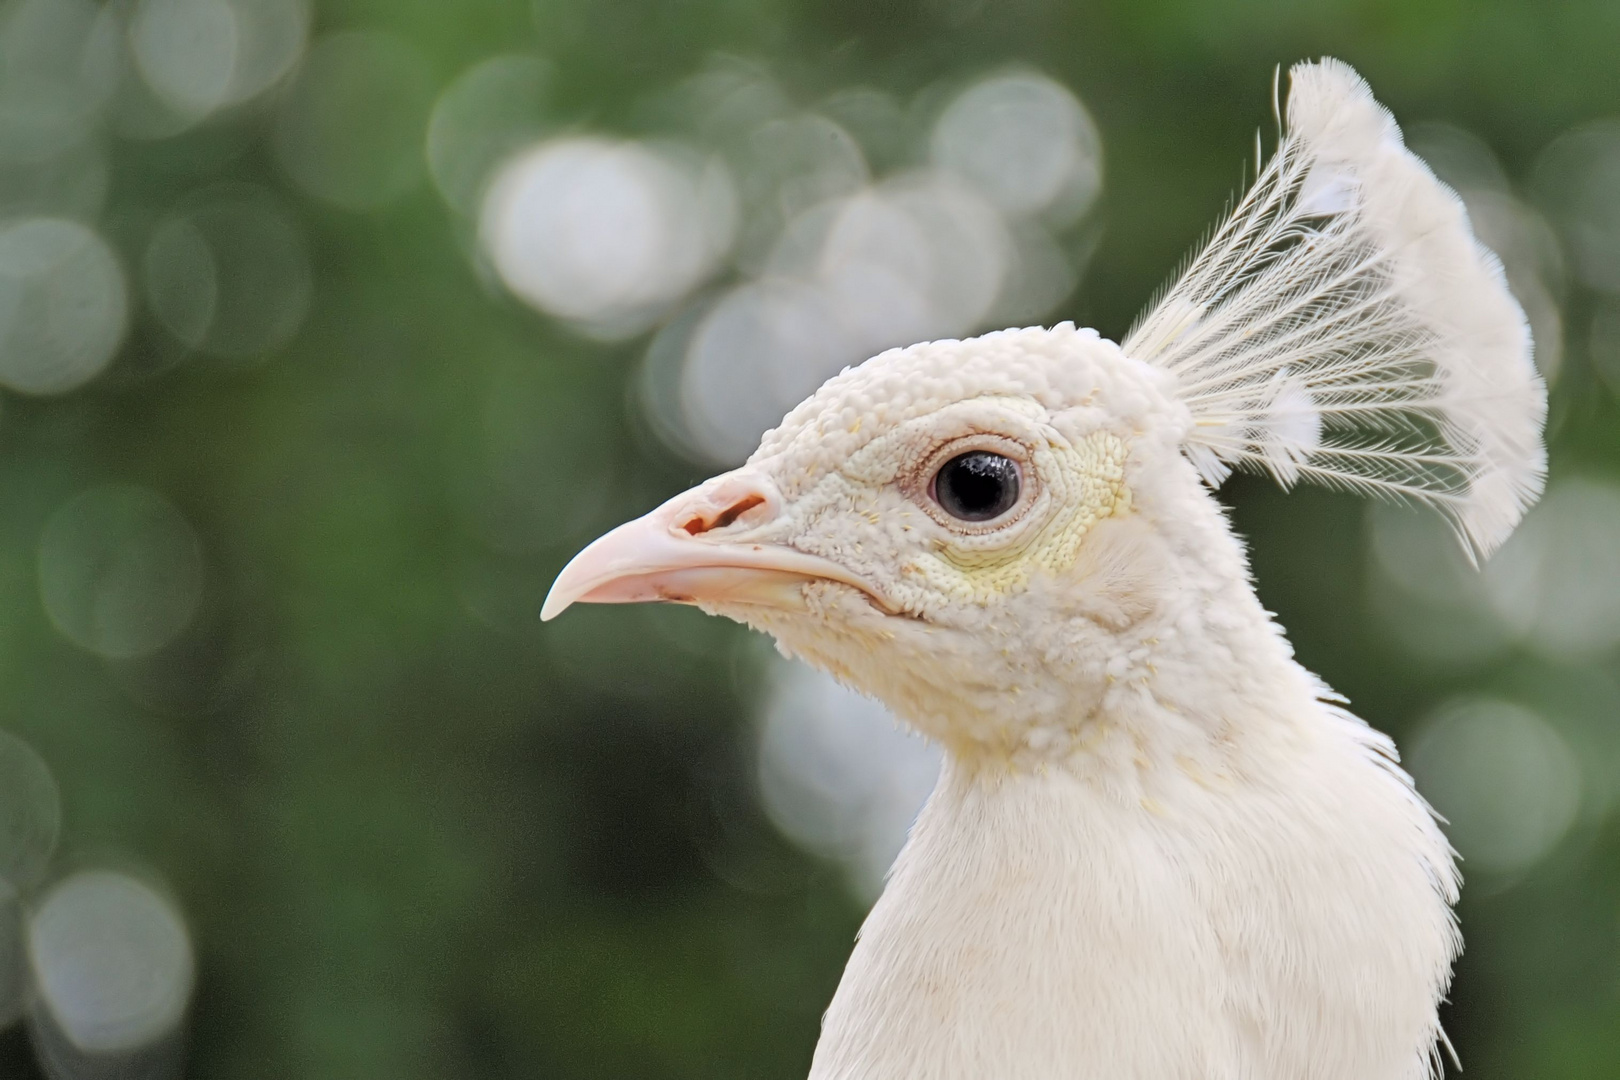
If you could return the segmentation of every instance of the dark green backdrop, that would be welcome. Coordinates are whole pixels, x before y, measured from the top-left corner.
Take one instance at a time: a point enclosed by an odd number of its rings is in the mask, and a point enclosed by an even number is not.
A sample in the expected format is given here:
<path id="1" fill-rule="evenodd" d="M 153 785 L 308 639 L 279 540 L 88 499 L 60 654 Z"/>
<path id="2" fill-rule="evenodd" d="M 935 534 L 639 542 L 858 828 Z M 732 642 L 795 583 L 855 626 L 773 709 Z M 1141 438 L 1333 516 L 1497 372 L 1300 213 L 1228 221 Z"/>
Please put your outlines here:
<path id="1" fill-rule="evenodd" d="M 36 748 L 62 788 L 63 837 L 53 874 L 112 857 L 164 879 L 189 919 L 198 959 L 188 1075 L 239 1078 L 791 1078 L 804 1076 L 818 1025 L 862 913 L 837 867 L 795 851 L 758 809 L 749 730 L 760 695 L 760 650 L 744 631 L 685 610 L 582 609 L 543 627 L 536 617 L 549 580 L 583 541 L 708 473 L 657 441 L 630 391 L 649 336 L 599 343 L 521 305 L 473 267 L 473 230 L 434 191 L 419 149 L 433 97 L 471 65 L 498 53 L 529 53 L 550 65 L 537 128 L 658 137 L 679 126 L 656 107 L 670 88 L 725 54 L 758 63 L 806 108 L 847 85 L 877 86 L 904 103 L 1014 61 L 1070 86 L 1096 118 L 1107 162 L 1102 197 L 1084 223 L 1064 234 L 1071 253 L 1097 242 L 1077 290 L 1054 312 L 1117 337 L 1242 181 L 1258 127 L 1271 134 L 1270 83 L 1276 65 L 1329 53 L 1354 63 L 1403 122 L 1440 121 L 1472 131 L 1497 155 L 1511 190 L 1561 237 L 1544 279 L 1565 339 L 1552 399 L 1552 479 L 1606 482 L 1620 466 L 1613 297 L 1569 261 L 1567 244 L 1608 234 L 1580 218 L 1610 179 L 1609 228 L 1620 218 L 1620 167 L 1569 209 L 1565 167 L 1543 153 L 1560 135 L 1620 111 L 1620 5 L 1608 0 L 1271 0 L 932 0 L 321 0 L 309 40 L 352 29 L 388 33 L 397 86 L 356 90 L 326 137 L 362 199 L 300 176 L 281 140 L 308 70 L 166 139 L 97 131 L 108 188 L 76 215 L 100 230 L 131 277 L 131 328 L 109 371 L 74 393 L 5 396 L 0 424 L 0 724 Z M 1354 499 L 1240 478 L 1222 492 L 1251 543 L 1261 596 L 1287 626 L 1301 656 L 1372 722 L 1404 738 L 1443 700 L 1479 691 L 1526 703 L 1559 725 L 1614 726 L 1612 642 L 1574 658 L 1520 642 L 1438 663 L 1389 628 L 1402 602 L 1377 600 L 1364 507 Z M 1460 912 L 1468 941 L 1446 1022 L 1474 1080 L 1620 1076 L 1620 823 L 1592 802 L 1534 866 L 1467 888 Z M 106 660 L 58 632 L 41 603 L 38 560 L 46 520 L 79 491 L 116 481 L 163 493 L 195 531 L 203 556 L 202 598 L 185 630 L 157 653 Z M 308 312 L 287 340 L 250 359 L 189 354 L 155 316 L 140 272 L 158 222 L 224 183 L 256 185 L 308 254 Z M 34 1076 L 26 1033 L 0 1034 L 0 1075 Z"/>

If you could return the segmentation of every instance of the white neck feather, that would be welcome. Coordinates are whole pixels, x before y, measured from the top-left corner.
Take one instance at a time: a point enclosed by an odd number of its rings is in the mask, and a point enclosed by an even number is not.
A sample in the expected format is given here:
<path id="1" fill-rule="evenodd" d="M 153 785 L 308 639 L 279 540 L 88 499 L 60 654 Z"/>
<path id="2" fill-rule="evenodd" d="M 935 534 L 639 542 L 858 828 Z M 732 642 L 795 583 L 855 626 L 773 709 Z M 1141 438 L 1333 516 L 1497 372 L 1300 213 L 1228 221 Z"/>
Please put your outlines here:
<path id="1" fill-rule="evenodd" d="M 1379 734 L 1317 698 L 1318 684 L 1292 661 L 1268 624 L 1244 659 L 1245 687 L 1207 685 L 1213 709 L 1196 718 L 1148 693 L 1114 701 L 1082 753 L 1036 766 L 953 754 L 863 931 L 825 1021 L 810 1080 L 1165 1078 L 1418 1080 L 1429 1075 L 1438 1029 L 1434 1012 L 1459 943 L 1449 908 L 1457 886 L 1449 848 Z M 1209 720 L 1233 707 L 1248 713 L 1213 726 Z"/>

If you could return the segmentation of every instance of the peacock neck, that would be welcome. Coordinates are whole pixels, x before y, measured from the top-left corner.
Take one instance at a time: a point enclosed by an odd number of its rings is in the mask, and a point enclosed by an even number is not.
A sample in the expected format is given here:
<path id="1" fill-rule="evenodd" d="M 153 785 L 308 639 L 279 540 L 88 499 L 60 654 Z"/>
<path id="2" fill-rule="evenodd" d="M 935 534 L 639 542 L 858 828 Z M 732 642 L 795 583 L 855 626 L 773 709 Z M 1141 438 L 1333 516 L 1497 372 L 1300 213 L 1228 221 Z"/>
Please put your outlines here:
<path id="1" fill-rule="evenodd" d="M 1152 839 L 1166 824 L 1113 790 L 1060 768 L 1022 772 L 951 757 L 866 925 L 826 1018 L 810 1080 L 894 1080 L 927 1077 L 943 1080 L 1036 1080 L 1223 1075 L 1216 1070 L 1194 1074 L 1183 1067 L 1208 1050 L 1177 1043 L 1178 1033 L 1208 1026 L 1189 1010 L 1209 1009 L 1218 996 L 1198 898 L 1171 852 Z M 1175 1024 L 1158 1033 L 1142 1029 L 1145 1017 L 1176 1017 Z"/>
<path id="2" fill-rule="evenodd" d="M 1108 723 L 1090 751 L 1032 768 L 953 752 L 865 926 L 824 1024 L 810 1080 L 1152 1080 L 1221 1077 L 1419 1080 L 1435 1034 L 1434 1003 L 1456 944 L 1447 904 L 1456 889 L 1449 854 L 1430 817 L 1368 729 L 1330 707 L 1284 695 L 1276 704 L 1297 709 L 1255 725 L 1234 716 L 1227 751 L 1200 756 L 1155 751 L 1140 715 Z M 1165 725 L 1190 724 L 1185 714 L 1160 712 Z"/>

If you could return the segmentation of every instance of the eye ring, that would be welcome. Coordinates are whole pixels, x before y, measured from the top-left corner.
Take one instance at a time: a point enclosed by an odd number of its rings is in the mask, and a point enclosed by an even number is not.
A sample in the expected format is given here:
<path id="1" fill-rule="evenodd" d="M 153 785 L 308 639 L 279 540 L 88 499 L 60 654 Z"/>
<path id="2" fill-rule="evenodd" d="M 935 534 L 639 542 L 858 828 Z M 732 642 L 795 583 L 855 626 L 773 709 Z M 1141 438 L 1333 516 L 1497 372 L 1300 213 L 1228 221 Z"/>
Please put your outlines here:
<path id="1" fill-rule="evenodd" d="M 1000 531 L 1022 519 L 1035 503 L 1040 488 L 1039 477 L 1032 466 L 1030 450 L 1022 442 L 1003 435 L 980 432 L 952 439 L 933 448 L 910 469 L 911 480 L 905 484 L 913 500 L 938 524 L 960 535 L 986 534 Z M 939 476 L 946 466 L 960 459 L 981 454 L 1007 464 L 998 468 L 1015 477 L 1016 492 L 987 516 L 957 516 L 940 498 Z"/>

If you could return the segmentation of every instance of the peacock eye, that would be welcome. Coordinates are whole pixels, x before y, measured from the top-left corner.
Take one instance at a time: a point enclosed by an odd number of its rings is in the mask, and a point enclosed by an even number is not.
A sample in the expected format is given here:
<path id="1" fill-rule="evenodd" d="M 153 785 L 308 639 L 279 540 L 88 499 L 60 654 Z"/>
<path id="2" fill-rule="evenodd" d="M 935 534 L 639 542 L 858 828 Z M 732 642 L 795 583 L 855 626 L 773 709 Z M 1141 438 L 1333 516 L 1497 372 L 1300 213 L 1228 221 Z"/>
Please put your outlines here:
<path id="1" fill-rule="evenodd" d="M 975 450 L 950 458 L 936 473 L 931 486 L 931 492 L 935 500 L 951 517 L 970 522 L 983 522 L 999 517 L 1017 504 L 1020 491 L 1020 470 L 1018 464 L 1008 457 L 984 450 Z"/>

